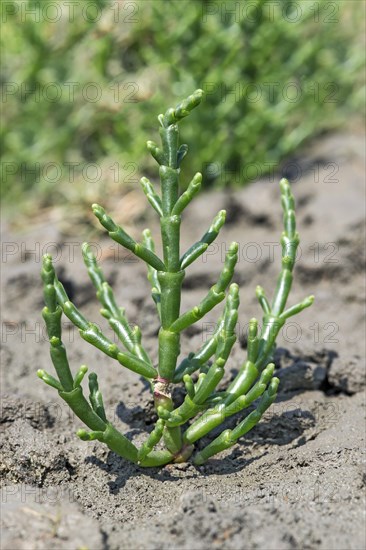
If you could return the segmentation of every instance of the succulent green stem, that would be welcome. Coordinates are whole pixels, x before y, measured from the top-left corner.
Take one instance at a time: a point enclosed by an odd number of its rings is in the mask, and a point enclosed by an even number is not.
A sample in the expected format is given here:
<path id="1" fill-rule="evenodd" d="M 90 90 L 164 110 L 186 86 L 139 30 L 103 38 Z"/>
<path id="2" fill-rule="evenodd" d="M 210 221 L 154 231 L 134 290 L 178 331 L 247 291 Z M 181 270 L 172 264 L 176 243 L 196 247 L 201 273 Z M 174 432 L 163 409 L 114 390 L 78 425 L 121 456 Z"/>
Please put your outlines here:
<path id="1" fill-rule="evenodd" d="M 260 401 L 255 410 L 251 413 L 232 430 L 225 430 L 215 439 L 194 456 L 193 460 L 194 464 L 199 465 L 203 464 L 210 457 L 230 448 L 236 443 L 238 439 L 244 435 L 257 424 L 267 409 L 268 409 L 275 399 L 277 395 L 277 390 L 279 382 L 279 378 L 272 378 L 268 388 L 264 393 Z"/>
<path id="2" fill-rule="evenodd" d="M 118 337 L 122 349 L 104 334 L 97 324 L 90 322 L 69 298 L 64 287 L 57 277 L 49 255 L 44 256 L 42 270 L 45 306 L 42 313 L 50 343 L 50 354 L 57 378 L 40 369 L 37 374 L 44 382 L 55 390 L 87 428 L 78 430 L 77 435 L 84 441 L 98 440 L 122 457 L 142 467 L 154 467 L 186 461 L 193 455 L 195 465 L 203 464 L 210 457 L 232 446 L 258 422 L 276 397 L 279 380 L 274 375 L 274 365 L 271 361 L 277 336 L 287 319 L 311 305 L 314 299 L 311 295 L 301 302 L 285 309 L 293 278 L 293 271 L 299 239 L 296 227 L 294 199 L 288 182 L 283 178 L 280 183 L 284 228 L 281 238 L 282 250 L 281 268 L 272 301 L 268 299 L 263 288 L 257 285 L 256 295 L 263 314 L 262 328 L 259 332 L 257 318 L 250 319 L 247 342 L 247 357 L 238 373 L 225 390 L 220 387 L 236 336 L 239 302 L 239 287 L 232 281 L 238 257 L 238 244 L 234 241 L 230 246 L 217 281 L 197 305 L 181 314 L 181 298 L 186 269 L 204 253 L 217 237 L 225 222 L 226 212 L 221 210 L 201 238 L 181 255 L 180 242 L 181 216 L 201 188 L 202 176 L 198 171 L 182 194 L 179 189 L 181 164 L 188 151 L 187 144 L 179 144 L 179 124 L 203 99 L 202 89 L 197 91 L 176 106 L 159 115 L 161 146 L 149 140 L 146 146 L 159 166 L 161 193 L 157 192 L 149 179 L 142 177 L 140 183 L 147 200 L 159 216 L 163 260 L 156 254 L 154 241 L 148 228 L 143 231 L 141 244 L 137 242 L 98 205 L 93 205 L 94 213 L 111 238 L 145 262 L 152 295 L 160 320 L 156 366 L 143 345 L 140 328 L 129 323 L 125 310 L 117 305 L 115 296 L 88 244 L 82 246 L 83 259 L 101 306 L 101 314 Z M 83 364 L 73 376 L 62 340 L 61 319 L 63 313 L 77 327 L 82 338 L 124 367 L 146 378 L 152 391 L 157 421 L 139 448 L 108 421 L 96 372 L 89 373 L 89 397 L 84 396 L 83 384 L 88 368 Z M 222 301 L 225 305 L 213 332 L 201 347 L 180 360 L 182 331 L 196 323 Z M 226 419 L 240 414 L 236 427 L 222 431 L 212 442 L 204 443 L 201 451 L 194 454 L 195 443 L 222 425 Z M 173 386 L 179 383 L 184 384 L 185 396 L 177 406 L 173 398 Z M 243 418 L 241 413 L 249 407 L 255 409 Z"/>
<path id="3" fill-rule="evenodd" d="M 195 193 L 198 181 L 196 179 L 178 204 L 179 198 L 179 166 L 182 158 L 178 158 L 179 151 L 179 136 L 178 121 L 200 103 L 202 96 L 202 91 L 197 91 L 182 104 L 178 105 L 176 109 L 169 110 L 165 115 L 159 115 L 162 148 L 157 154 L 157 148 L 150 149 L 154 157 L 160 165 L 159 171 L 161 184 L 161 193 L 162 215 L 160 219 L 162 243 L 165 269 L 157 269 L 157 278 L 160 289 L 160 304 L 161 328 L 159 332 L 159 378 L 165 383 L 173 380 L 180 349 L 180 334 L 172 329 L 180 314 L 180 309 L 182 286 L 185 274 L 180 258 L 180 239 L 181 211 Z M 164 443 L 170 452 L 178 453 L 182 445 L 181 432 L 180 428 L 173 428 L 166 426 L 164 432 Z M 169 384 L 166 384 L 162 396 L 155 394 L 156 407 L 171 412 L 173 405 Z M 175 214 L 173 210 L 177 206 Z"/>

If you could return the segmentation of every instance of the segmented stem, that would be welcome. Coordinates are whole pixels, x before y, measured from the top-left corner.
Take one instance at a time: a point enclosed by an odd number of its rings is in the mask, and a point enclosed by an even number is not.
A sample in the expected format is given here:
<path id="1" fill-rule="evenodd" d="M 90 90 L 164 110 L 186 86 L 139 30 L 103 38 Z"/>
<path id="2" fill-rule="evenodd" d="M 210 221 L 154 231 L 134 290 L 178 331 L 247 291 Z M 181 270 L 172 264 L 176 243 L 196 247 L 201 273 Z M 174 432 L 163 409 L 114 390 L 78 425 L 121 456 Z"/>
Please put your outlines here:
<path id="1" fill-rule="evenodd" d="M 189 149 L 186 144 L 179 145 L 179 124 L 202 100 L 203 90 L 197 90 L 191 96 L 159 116 L 161 147 L 152 141 L 147 142 L 148 150 L 159 165 L 161 192 L 160 196 L 149 179 L 142 177 L 140 183 L 145 196 L 160 218 L 163 260 L 156 254 L 151 232 L 144 229 L 142 243 L 137 242 L 98 205 L 93 205 L 94 213 L 111 238 L 146 262 L 152 297 L 157 308 L 161 324 L 158 336 L 158 363 L 155 367 L 143 345 L 139 326 L 131 327 L 124 310 L 117 305 L 114 294 L 87 243 L 82 248 L 84 261 L 102 307 L 101 312 L 125 348 L 124 352 L 103 333 L 97 325 L 89 321 L 70 300 L 62 284 L 57 278 L 49 255 L 44 256 L 42 271 L 45 304 L 43 314 L 50 342 L 50 352 L 57 378 L 40 369 L 37 374 L 45 383 L 54 388 L 89 430 L 81 429 L 76 433 L 84 441 L 99 440 L 121 456 L 144 467 L 151 467 L 188 460 L 194 450 L 194 443 L 204 437 L 230 417 L 254 405 L 255 409 L 240 421 L 235 428 L 224 431 L 193 457 L 194 464 L 200 465 L 212 456 L 232 446 L 258 422 L 276 397 L 279 380 L 274 377 L 274 365 L 270 362 L 277 335 L 287 319 L 311 305 L 314 299 L 312 295 L 300 303 L 285 309 L 291 287 L 299 238 L 296 229 L 294 197 L 286 179 L 280 181 L 281 199 L 284 216 L 284 230 L 281 237 L 282 251 L 281 269 L 272 301 L 268 299 L 263 288 L 257 285 L 256 295 L 263 312 L 263 326 L 259 333 L 256 318 L 250 320 L 247 343 L 247 359 L 226 391 L 221 391 L 219 385 L 224 375 L 224 370 L 236 338 L 235 329 L 238 320 L 239 292 L 237 284 L 231 282 L 238 257 L 238 243 L 232 243 L 226 255 L 224 265 L 218 279 L 198 305 L 181 314 L 181 294 L 186 269 L 205 252 L 218 235 L 225 221 L 226 211 L 220 211 L 202 237 L 181 256 L 180 239 L 181 215 L 201 188 L 202 174 L 197 172 L 183 194 L 179 190 L 180 166 Z M 81 337 L 127 368 L 146 378 L 152 390 L 158 421 L 139 449 L 108 421 L 96 372 L 89 373 L 89 400 L 84 396 L 82 384 L 88 369 L 83 364 L 73 377 L 62 340 L 61 319 L 63 313 L 78 327 Z M 225 307 L 212 335 L 196 353 L 191 353 L 178 364 L 181 332 L 201 319 L 226 298 Z M 186 392 L 183 403 L 176 408 L 172 396 L 172 384 L 183 382 Z"/>

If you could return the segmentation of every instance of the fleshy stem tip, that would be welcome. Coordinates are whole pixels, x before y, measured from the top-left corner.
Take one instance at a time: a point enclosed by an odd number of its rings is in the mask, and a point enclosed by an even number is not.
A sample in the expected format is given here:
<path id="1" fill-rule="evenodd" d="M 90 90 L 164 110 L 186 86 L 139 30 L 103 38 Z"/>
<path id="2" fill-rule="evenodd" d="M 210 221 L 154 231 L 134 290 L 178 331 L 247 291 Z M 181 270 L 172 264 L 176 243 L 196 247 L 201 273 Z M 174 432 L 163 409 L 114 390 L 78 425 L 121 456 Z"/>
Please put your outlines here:
<path id="1" fill-rule="evenodd" d="M 233 242 L 230 244 L 229 251 L 231 253 L 237 253 L 239 249 L 239 244 L 237 242 Z M 224 210 L 223 213 L 224 211 L 226 215 L 226 213 Z"/>

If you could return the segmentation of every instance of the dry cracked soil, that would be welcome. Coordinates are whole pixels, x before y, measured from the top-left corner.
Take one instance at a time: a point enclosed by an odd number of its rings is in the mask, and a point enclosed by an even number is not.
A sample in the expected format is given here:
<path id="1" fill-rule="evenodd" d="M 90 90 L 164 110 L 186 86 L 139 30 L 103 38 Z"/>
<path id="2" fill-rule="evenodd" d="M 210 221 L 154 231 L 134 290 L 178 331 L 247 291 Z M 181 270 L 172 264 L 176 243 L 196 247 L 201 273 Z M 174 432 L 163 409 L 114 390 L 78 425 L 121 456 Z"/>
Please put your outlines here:
<path id="1" fill-rule="evenodd" d="M 197 467 L 191 464 L 169 465 L 161 469 L 142 469 L 121 459 L 98 442 L 84 443 L 74 435 L 79 426 L 55 392 L 36 377 L 36 369 L 52 370 L 41 314 L 42 290 L 39 273 L 41 252 L 56 251 L 56 268 L 72 298 L 87 317 L 99 323 L 98 305 L 80 257 L 80 237 L 66 238 L 50 220 L 14 234 L 9 223 L 3 220 L 1 465 L 2 549 L 88 549 L 92 550 L 143 549 L 340 549 L 365 549 L 365 474 L 364 463 L 365 409 L 364 231 L 365 217 L 365 136 L 357 131 L 324 137 L 295 162 L 301 173 L 292 186 L 296 199 L 301 243 L 290 304 L 314 293 L 315 305 L 289 321 L 279 338 L 275 357 L 276 371 L 281 381 L 278 399 L 256 428 L 230 450 Z M 239 242 L 240 257 L 235 278 L 242 289 L 237 341 L 225 378 L 230 380 L 245 358 L 247 320 L 260 314 L 253 290 L 260 283 L 271 295 L 279 268 L 279 237 L 281 229 L 281 212 L 278 179 L 267 178 L 241 190 L 209 192 L 197 198 L 183 219 L 183 248 L 200 236 L 218 209 L 227 208 L 227 222 L 215 246 L 187 271 L 182 308 L 193 307 L 218 276 L 227 244 L 234 239 Z M 98 373 L 108 415 L 133 441 L 140 442 L 154 420 L 149 391 L 138 376 L 122 368 L 79 339 L 77 332 L 65 321 L 64 338 L 73 370 L 85 363 Z M 140 324 L 147 349 L 155 356 L 158 325 L 145 276 L 145 265 L 119 254 L 101 232 L 94 244 L 104 269 L 131 321 Z M 183 336 L 182 353 L 196 349 L 211 331 L 219 313 L 213 310 L 203 322 Z M 156 222 L 151 221 L 152 233 L 158 237 Z"/>

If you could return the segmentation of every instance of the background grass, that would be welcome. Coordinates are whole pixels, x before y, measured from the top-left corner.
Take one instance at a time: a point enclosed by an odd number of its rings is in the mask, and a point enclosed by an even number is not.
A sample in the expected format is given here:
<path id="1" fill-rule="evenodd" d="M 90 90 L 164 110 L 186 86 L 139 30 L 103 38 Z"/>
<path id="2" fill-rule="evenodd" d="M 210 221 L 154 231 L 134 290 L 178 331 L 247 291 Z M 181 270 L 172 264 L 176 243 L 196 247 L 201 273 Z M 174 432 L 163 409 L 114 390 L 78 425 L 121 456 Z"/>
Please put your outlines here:
<path id="1" fill-rule="evenodd" d="M 19 2 L 6 1 L 1 4 L 3 26 L 2 99 L 3 121 L 2 136 L 2 193 L 6 205 L 30 202 L 40 207 L 59 203 L 86 203 L 106 196 L 111 197 L 136 185 L 142 175 L 156 179 L 156 168 L 146 149 L 146 139 L 158 139 L 156 115 L 199 87 L 206 91 L 204 105 L 193 114 L 188 125 L 182 125 L 183 139 L 189 143 L 191 151 L 184 165 L 184 181 L 188 182 L 194 172 L 202 170 L 206 185 L 241 185 L 270 171 L 281 172 L 284 161 L 309 139 L 340 125 L 352 114 L 359 113 L 363 105 L 364 83 L 362 70 L 363 52 L 360 40 L 364 7 L 360 2 L 292 0 L 277 2 L 264 0 L 212 2 L 202 0 L 169 2 L 156 0 L 65 2 L 23 0 Z"/>

